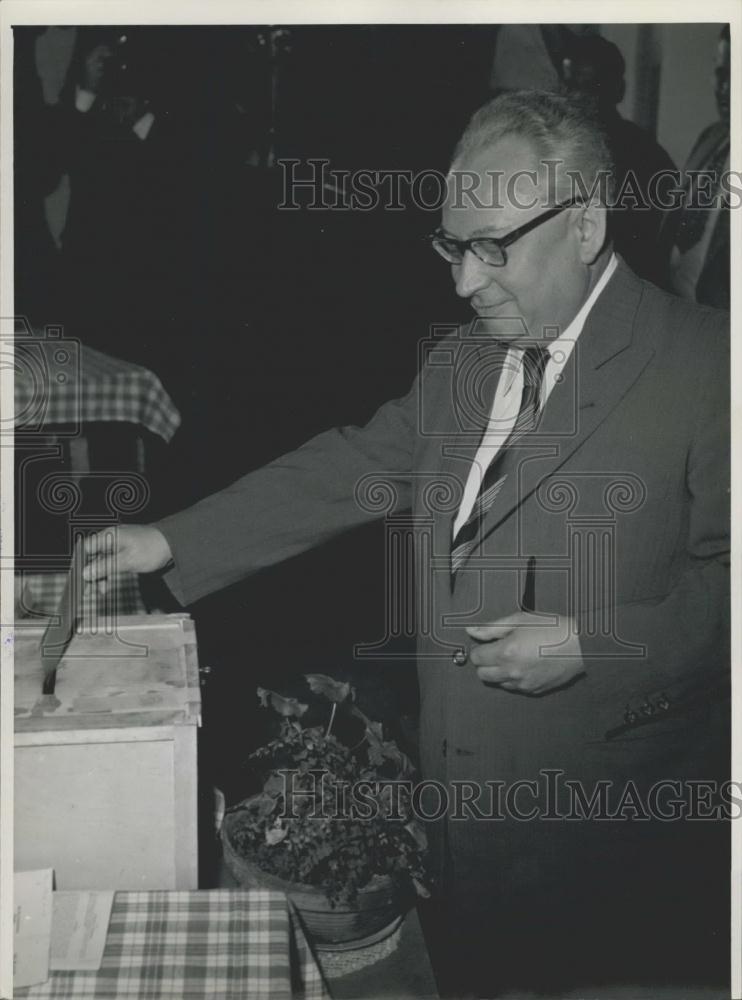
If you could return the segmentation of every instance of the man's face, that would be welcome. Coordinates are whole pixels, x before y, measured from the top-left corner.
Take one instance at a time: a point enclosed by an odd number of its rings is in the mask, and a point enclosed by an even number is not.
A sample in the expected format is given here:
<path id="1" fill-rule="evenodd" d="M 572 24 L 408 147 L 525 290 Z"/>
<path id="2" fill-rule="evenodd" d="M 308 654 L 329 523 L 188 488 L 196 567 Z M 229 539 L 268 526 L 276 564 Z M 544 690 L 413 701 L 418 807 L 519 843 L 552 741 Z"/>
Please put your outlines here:
<path id="1" fill-rule="evenodd" d="M 714 71 L 715 93 L 718 111 L 722 121 L 729 122 L 730 114 L 730 43 L 723 39 L 718 45 Z"/>
<path id="2" fill-rule="evenodd" d="M 485 327 L 495 338 L 510 339 L 522 319 L 529 339 L 542 339 L 544 326 L 563 331 L 579 309 L 589 286 L 588 270 L 580 258 L 574 215 L 582 210 L 577 207 L 562 212 L 525 235 L 506 249 L 507 263 L 500 268 L 480 261 L 471 250 L 465 254 L 461 264 L 450 264 L 457 294 L 469 300 L 475 312 L 488 321 Z M 456 171 L 469 171 L 481 177 L 481 183 L 474 193 L 485 206 L 480 208 L 469 195 L 455 192 L 460 185 L 453 179 L 442 215 L 442 228 L 446 234 L 460 240 L 483 236 L 502 237 L 546 211 L 548 204 L 543 166 L 537 184 L 530 178 L 513 176 L 520 171 L 539 171 L 539 160 L 529 142 L 509 135 L 457 165 Z M 494 199 L 487 171 L 496 171 L 499 178 L 499 192 Z"/>

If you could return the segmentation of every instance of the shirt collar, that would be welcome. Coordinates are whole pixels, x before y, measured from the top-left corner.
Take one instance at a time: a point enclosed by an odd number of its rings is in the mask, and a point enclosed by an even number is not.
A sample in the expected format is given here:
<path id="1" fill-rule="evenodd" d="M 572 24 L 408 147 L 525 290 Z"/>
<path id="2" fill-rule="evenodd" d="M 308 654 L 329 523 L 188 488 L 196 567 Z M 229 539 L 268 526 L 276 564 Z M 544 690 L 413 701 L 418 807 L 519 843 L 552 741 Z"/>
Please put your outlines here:
<path id="1" fill-rule="evenodd" d="M 562 342 L 574 343 L 580 334 L 592 308 L 618 266 L 618 258 L 614 252 L 596 284 L 576 315 L 561 334 L 547 345 L 549 352 L 553 354 L 554 349 L 557 344 L 564 346 Z"/>

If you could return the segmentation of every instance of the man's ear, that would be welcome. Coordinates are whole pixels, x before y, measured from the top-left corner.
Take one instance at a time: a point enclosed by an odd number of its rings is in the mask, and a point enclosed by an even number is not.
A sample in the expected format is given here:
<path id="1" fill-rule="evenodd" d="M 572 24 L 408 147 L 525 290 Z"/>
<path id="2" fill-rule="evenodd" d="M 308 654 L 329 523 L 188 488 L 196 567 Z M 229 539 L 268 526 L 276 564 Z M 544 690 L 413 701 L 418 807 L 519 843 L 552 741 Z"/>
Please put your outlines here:
<path id="1" fill-rule="evenodd" d="M 586 264 L 593 264 L 606 243 L 607 235 L 607 207 L 594 199 L 580 210 L 576 222 L 578 237 L 578 251 L 582 262 Z"/>

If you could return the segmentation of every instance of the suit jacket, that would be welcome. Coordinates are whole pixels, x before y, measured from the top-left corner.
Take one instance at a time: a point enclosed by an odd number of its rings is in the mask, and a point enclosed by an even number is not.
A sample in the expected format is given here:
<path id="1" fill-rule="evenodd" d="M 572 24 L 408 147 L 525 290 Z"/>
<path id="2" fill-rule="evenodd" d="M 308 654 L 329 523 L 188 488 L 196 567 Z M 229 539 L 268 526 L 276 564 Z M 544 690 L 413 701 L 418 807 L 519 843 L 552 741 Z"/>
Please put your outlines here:
<path id="1" fill-rule="evenodd" d="M 175 556 L 168 583 L 185 604 L 367 521 L 410 507 L 414 514 L 422 764 L 424 775 L 451 790 L 454 783 L 537 781 L 544 768 L 560 771 L 589 790 L 602 780 L 641 786 L 665 778 L 707 776 L 725 752 L 729 552 L 727 315 L 681 301 L 640 280 L 621 262 L 591 311 L 560 382 L 552 391 L 538 427 L 508 456 L 509 476 L 486 520 L 481 543 L 451 589 L 448 558 L 453 517 L 493 398 L 481 386 L 497 377 L 503 349 L 477 337 L 475 325 L 427 345 L 425 362 L 408 396 L 385 404 L 366 426 L 330 430 L 190 509 L 159 522 Z M 471 643 L 465 625 L 493 621 L 518 609 L 529 559 L 535 558 L 536 610 L 576 616 L 587 673 L 569 686 L 541 697 L 526 697 L 480 683 L 471 665 L 455 666 L 451 653 Z M 586 824 L 467 821 L 450 817 L 439 825 L 462 884 L 540 881 L 565 864 L 560 842 L 577 847 Z M 526 789 L 521 804 L 530 810 L 534 798 Z"/>

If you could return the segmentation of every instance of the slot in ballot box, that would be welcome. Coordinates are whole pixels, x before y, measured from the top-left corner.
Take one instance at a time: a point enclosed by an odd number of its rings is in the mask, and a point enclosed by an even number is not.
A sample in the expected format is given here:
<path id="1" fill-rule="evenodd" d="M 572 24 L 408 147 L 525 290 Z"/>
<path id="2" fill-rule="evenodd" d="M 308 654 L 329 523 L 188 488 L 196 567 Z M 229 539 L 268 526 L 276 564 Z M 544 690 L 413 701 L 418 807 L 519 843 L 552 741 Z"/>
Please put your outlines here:
<path id="1" fill-rule="evenodd" d="M 109 889 L 136 890 L 197 888 L 197 728 L 200 723 L 200 697 L 195 629 L 188 614 L 121 616 L 107 632 L 104 627 L 75 634 L 58 667 L 54 694 L 42 694 L 41 625 L 15 628 L 15 748 L 14 833 L 16 870 L 54 867 L 58 889 Z"/>

